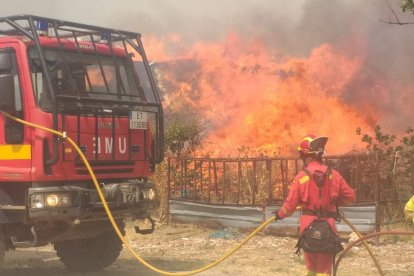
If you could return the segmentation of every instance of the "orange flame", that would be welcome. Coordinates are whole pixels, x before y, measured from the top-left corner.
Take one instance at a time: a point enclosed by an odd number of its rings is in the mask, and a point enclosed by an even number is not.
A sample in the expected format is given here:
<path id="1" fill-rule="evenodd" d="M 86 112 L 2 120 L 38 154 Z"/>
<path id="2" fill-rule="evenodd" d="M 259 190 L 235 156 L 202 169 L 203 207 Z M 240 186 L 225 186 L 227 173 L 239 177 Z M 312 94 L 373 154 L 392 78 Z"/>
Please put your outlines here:
<path id="1" fill-rule="evenodd" d="M 303 136 L 310 133 L 327 136 L 330 140 L 327 146 L 328 153 L 333 154 L 345 153 L 361 146 L 359 137 L 355 135 L 356 128 L 370 129 L 378 119 L 377 111 L 367 105 L 363 108 L 349 104 L 342 100 L 345 88 L 361 68 L 365 57 L 365 44 L 363 39 L 351 39 L 349 44 L 339 48 L 327 44 L 321 45 L 313 50 L 308 57 L 288 57 L 280 55 L 272 48 L 256 40 L 244 40 L 232 33 L 222 42 L 198 42 L 186 47 L 177 35 L 159 39 L 152 37 L 146 41 L 147 56 L 158 64 L 159 80 L 166 109 L 178 112 L 189 106 L 200 115 L 206 127 L 204 142 L 205 151 L 217 156 L 236 155 L 243 147 L 265 155 L 292 154 Z"/>

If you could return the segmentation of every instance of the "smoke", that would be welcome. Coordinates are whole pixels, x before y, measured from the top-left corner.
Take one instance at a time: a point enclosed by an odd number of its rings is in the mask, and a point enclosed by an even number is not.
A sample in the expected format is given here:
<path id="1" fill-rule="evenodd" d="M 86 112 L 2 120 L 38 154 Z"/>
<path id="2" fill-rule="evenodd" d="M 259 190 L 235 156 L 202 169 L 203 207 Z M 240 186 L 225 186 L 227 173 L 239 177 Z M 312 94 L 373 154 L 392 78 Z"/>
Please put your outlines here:
<path id="1" fill-rule="evenodd" d="M 383 23 L 379 19 L 395 21 L 394 15 L 385 1 L 371 0 L 307 0 L 285 1 L 250 0 L 211 0 L 207 1 L 175 0 L 126 0 L 122 1 L 102 0 L 85 1 L 81 0 L 64 1 L 44 0 L 33 1 L 16 0 L 3 3 L 0 16 L 19 14 L 31 14 L 126 30 L 142 32 L 144 39 L 153 36 L 161 38 L 174 34 L 179 35 L 182 42 L 190 45 L 198 41 L 211 42 L 223 41 L 231 32 L 238 36 L 249 41 L 256 39 L 262 41 L 273 55 L 279 57 L 309 57 L 314 49 L 327 44 L 345 52 L 349 55 L 363 59 L 363 64 L 337 96 L 346 103 L 368 114 L 375 113 L 378 121 L 385 129 L 402 130 L 414 115 L 410 107 L 414 105 L 413 93 L 414 89 L 413 71 L 414 57 L 414 46 L 413 25 L 400 26 Z M 400 12 L 399 0 L 387 0 L 401 21 L 414 21 L 414 15 Z M 170 48 L 178 53 L 181 48 Z"/>
<path id="2" fill-rule="evenodd" d="M 42 16 L 141 32 L 145 36 L 151 35 L 164 36 L 173 33 L 178 34 L 189 43 L 196 41 L 215 41 L 223 39 L 231 32 L 250 38 L 257 38 L 272 46 L 280 53 L 290 55 L 308 55 L 316 47 L 324 43 L 340 45 L 347 37 L 360 34 L 367 38 L 368 61 L 377 67 L 387 69 L 390 76 L 411 82 L 412 71 L 410 67 L 414 60 L 413 35 L 413 26 L 408 25 L 404 26 L 390 25 L 380 22 L 380 19 L 395 20 L 386 1 L 370 0 L 307 0 L 285 1 L 250 0 L 211 0 L 207 1 L 175 0 L 125 0 L 121 1 L 103 0 L 77 0 L 67 1 L 41 0 L 35 1 L 15 0 L 12 5 L 2 5 L 0 16 L 20 14 L 33 14 Z M 400 12 L 399 0 L 388 0 L 401 21 L 414 21 L 414 15 Z"/>

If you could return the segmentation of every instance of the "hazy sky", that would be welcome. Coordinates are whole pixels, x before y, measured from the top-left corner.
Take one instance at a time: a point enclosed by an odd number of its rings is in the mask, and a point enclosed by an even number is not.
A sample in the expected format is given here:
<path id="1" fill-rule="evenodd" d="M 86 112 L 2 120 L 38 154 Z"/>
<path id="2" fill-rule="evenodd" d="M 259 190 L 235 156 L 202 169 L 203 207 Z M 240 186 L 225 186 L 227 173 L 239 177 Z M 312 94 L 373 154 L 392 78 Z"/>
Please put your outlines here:
<path id="1" fill-rule="evenodd" d="M 283 51 L 293 54 L 306 54 L 313 48 L 323 43 L 334 43 L 343 37 L 357 32 L 367 37 L 371 43 L 375 56 L 386 57 L 387 53 L 402 54 L 403 58 L 397 57 L 402 66 L 407 63 L 412 64 L 414 54 L 413 50 L 414 25 L 400 26 L 385 24 L 378 20 L 383 19 L 387 20 L 393 16 L 385 0 L 296 0 L 292 1 L 246 0 L 86 0 L 59 1 L 55 0 L 38 0 L 34 1 L 20 0 L 1 0 L 0 16 L 23 14 L 30 14 L 107 27 L 140 32 L 144 35 L 161 35 L 176 33 L 191 41 L 198 40 L 218 40 L 230 32 L 242 33 L 247 36 L 261 38 Z M 400 18 L 407 21 L 414 21 L 414 15 L 401 13 L 398 6 L 399 0 L 388 0 L 395 8 Z"/>
<path id="2" fill-rule="evenodd" d="M 293 20 L 298 20 L 303 13 L 302 7 L 305 1 L 299 0 L 293 4 L 287 1 L 239 0 L 130 0 L 73 0 L 69 1 L 41 0 L 32 1 L 22 0 L 10 1 L 0 0 L 4 2 L 0 11 L 1 16 L 20 14 L 31 14 L 92 24 L 101 24 L 109 27 L 124 28 L 136 31 L 156 33 L 158 34 L 176 32 L 191 34 L 220 33 L 225 29 L 241 23 L 245 26 L 246 21 L 256 21 L 257 17 L 267 16 L 280 18 L 285 16 Z"/>
<path id="3" fill-rule="evenodd" d="M 399 26 L 382 23 L 379 19 L 394 19 L 386 1 L 392 5 L 401 20 L 414 22 L 414 15 L 407 13 L 403 14 L 399 8 L 399 0 L 297 0 L 293 1 L 245 0 L 83 0 L 60 1 L 53 0 L 1 0 L 0 16 L 23 14 L 30 14 L 107 27 L 140 32 L 145 36 L 154 35 L 160 36 L 172 33 L 180 34 L 186 41 L 211 40 L 220 40 L 230 32 L 242 34 L 247 37 L 259 38 L 274 46 L 279 52 L 294 55 L 308 55 L 312 49 L 324 43 L 337 44 L 345 37 L 357 34 L 364 36 L 368 40 L 370 54 L 368 58 L 376 67 L 388 69 L 392 76 L 397 76 L 403 80 L 412 81 L 414 58 L 414 25 Z"/>

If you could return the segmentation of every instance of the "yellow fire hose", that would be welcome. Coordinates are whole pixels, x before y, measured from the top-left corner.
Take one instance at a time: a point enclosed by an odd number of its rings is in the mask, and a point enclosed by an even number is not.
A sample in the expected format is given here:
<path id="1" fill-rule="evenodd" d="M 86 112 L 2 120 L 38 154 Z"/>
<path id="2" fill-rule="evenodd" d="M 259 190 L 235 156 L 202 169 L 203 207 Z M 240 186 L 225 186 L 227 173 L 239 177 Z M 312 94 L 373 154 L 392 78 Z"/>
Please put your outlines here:
<path id="1" fill-rule="evenodd" d="M 131 246 L 118 227 L 108 206 L 98 182 L 94 173 L 88 161 L 81 150 L 73 140 L 64 133 L 57 131 L 35 124 L 23 120 L 15 117 L 5 112 L 1 112 L 7 117 L 15 121 L 33 128 L 40 129 L 66 139 L 75 149 L 81 158 L 87 168 L 104 207 L 106 213 L 116 233 L 124 245 L 139 262 L 149 269 L 162 275 L 177 276 L 193 275 L 209 269 L 215 266 L 225 260 L 235 252 L 269 224 L 275 221 L 275 218 L 273 217 L 264 222 L 260 226 L 244 239 L 236 246 L 221 257 L 206 266 L 191 271 L 177 272 L 172 272 L 164 271 L 153 266 L 140 257 Z M 342 218 L 358 236 L 363 242 L 381 275 L 384 275 L 378 262 L 367 244 L 360 233 L 356 229 L 343 215 Z"/>
<path id="2" fill-rule="evenodd" d="M 34 124 L 12 116 L 4 111 L 3 113 L 5 116 L 11 119 L 28 126 L 46 131 L 63 138 L 67 140 L 75 149 L 81 157 L 91 176 L 96 189 L 100 198 L 102 202 L 107 215 L 115 231 L 124 245 L 139 262 L 149 269 L 163 275 L 178 276 L 193 275 L 209 269 L 218 264 L 226 259 L 236 251 L 270 223 L 274 222 L 275 218 L 273 217 L 264 222 L 241 242 L 235 247 L 224 255 L 208 265 L 191 271 L 179 272 L 170 272 L 161 270 L 153 266 L 140 257 L 134 250 L 131 246 L 128 241 L 123 235 L 116 223 L 108 206 L 98 182 L 94 173 L 88 161 L 80 149 L 74 141 L 64 133 L 57 131 L 38 125 Z"/>
<path id="3" fill-rule="evenodd" d="M 375 264 L 376 267 L 381 276 L 385 275 L 384 274 L 378 261 L 372 251 L 366 240 L 362 240 L 364 246 L 370 255 Z M 342 214 L 341 215 L 341 219 L 356 233 L 359 239 L 362 239 L 363 237 L 364 236 L 360 234 L 352 223 Z"/>
<path id="4" fill-rule="evenodd" d="M 377 232 L 369 234 L 363 237 L 361 237 L 357 240 L 350 243 L 340 254 L 338 259 L 334 265 L 333 271 L 333 275 L 336 276 L 336 273 L 338 269 L 339 265 L 341 261 L 347 254 L 351 248 L 362 241 L 373 238 L 373 237 L 377 237 L 385 235 L 414 235 L 414 232 L 398 231 L 386 231 L 384 232 Z"/>

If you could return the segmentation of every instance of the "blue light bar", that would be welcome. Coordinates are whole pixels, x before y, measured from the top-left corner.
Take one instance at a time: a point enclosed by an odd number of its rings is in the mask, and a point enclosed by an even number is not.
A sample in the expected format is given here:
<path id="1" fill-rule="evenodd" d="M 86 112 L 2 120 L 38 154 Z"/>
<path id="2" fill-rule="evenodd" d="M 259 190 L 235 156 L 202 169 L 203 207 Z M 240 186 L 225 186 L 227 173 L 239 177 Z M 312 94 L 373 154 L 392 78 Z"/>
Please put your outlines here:
<path id="1" fill-rule="evenodd" d="M 100 41 L 98 42 L 103 43 L 109 43 L 110 40 L 111 42 L 111 33 L 109 32 L 104 32 L 101 34 Z"/>
<path id="2" fill-rule="evenodd" d="M 36 28 L 38 32 L 39 35 L 42 36 L 47 36 L 48 34 L 49 25 L 48 22 L 42 21 L 37 21 L 36 24 Z"/>

